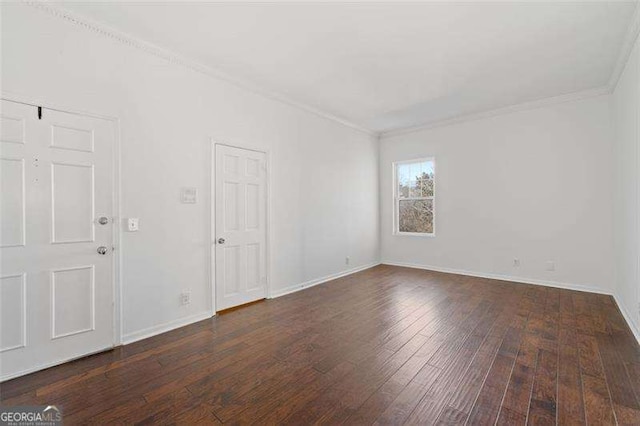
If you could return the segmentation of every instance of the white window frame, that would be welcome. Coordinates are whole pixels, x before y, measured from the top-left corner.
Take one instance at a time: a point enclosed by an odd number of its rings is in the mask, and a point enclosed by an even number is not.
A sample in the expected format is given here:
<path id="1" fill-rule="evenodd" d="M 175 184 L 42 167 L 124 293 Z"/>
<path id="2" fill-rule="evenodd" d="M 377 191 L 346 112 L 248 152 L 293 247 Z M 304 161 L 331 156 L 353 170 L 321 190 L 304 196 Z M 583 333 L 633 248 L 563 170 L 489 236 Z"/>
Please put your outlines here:
<path id="1" fill-rule="evenodd" d="M 435 237 L 436 233 L 436 186 L 437 174 L 435 157 L 427 157 L 421 158 L 407 160 L 392 162 L 393 184 L 393 235 L 402 236 L 427 237 Z M 433 233 L 403 232 L 399 231 L 399 203 L 400 199 L 398 191 L 398 167 L 399 165 L 415 163 L 427 162 L 428 161 L 432 162 L 434 174 L 433 185 L 433 197 L 424 197 L 402 198 L 402 200 L 432 200 L 433 216 Z"/>

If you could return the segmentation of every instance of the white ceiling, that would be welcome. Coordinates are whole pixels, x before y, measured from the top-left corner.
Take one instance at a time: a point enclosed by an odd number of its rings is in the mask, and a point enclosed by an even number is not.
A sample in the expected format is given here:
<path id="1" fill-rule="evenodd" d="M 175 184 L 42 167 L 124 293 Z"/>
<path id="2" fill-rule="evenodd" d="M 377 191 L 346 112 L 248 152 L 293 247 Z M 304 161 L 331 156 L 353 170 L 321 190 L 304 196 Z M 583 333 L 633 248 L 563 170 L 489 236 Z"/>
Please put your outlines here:
<path id="1" fill-rule="evenodd" d="M 253 3 L 100 3 L 65 3 L 64 8 L 187 57 L 221 72 L 374 131 L 386 131 L 414 126 L 539 99 L 605 86 L 613 72 L 636 6 L 635 2 L 529 3 L 342 3 Z"/>

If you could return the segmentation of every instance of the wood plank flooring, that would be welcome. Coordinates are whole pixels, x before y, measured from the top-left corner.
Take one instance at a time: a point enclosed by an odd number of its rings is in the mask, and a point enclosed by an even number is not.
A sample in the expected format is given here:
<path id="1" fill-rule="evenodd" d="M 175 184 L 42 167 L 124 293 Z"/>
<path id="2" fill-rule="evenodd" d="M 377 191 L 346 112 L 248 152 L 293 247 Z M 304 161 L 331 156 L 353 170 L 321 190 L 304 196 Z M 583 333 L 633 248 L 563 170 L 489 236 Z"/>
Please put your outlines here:
<path id="1" fill-rule="evenodd" d="M 640 348 L 624 321 L 613 299 L 609 296 L 381 265 L 301 292 L 246 307 L 139 342 L 0 384 L 0 401 L 3 405 L 54 404 L 62 408 L 65 424 L 332 424 L 505 424 L 640 424 Z"/>

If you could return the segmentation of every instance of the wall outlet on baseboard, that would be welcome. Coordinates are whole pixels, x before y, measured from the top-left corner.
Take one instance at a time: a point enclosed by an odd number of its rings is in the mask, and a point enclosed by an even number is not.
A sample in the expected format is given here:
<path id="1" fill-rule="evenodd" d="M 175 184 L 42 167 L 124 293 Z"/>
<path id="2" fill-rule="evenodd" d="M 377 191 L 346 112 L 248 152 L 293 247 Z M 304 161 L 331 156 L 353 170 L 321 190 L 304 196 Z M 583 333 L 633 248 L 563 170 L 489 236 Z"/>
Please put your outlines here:
<path id="1" fill-rule="evenodd" d="M 191 303 L 191 292 L 189 291 L 188 291 L 181 293 L 180 299 L 181 305 L 187 305 Z"/>
<path id="2" fill-rule="evenodd" d="M 349 265 L 350 263 L 350 257 L 347 256 L 345 259 L 345 265 Z"/>
<path id="3" fill-rule="evenodd" d="M 546 264 L 546 271 L 555 271 L 555 262 L 553 261 L 547 261 Z"/>
<path id="4" fill-rule="evenodd" d="M 520 260 L 518 258 L 514 258 L 513 261 L 513 267 L 519 267 L 520 265 Z"/>

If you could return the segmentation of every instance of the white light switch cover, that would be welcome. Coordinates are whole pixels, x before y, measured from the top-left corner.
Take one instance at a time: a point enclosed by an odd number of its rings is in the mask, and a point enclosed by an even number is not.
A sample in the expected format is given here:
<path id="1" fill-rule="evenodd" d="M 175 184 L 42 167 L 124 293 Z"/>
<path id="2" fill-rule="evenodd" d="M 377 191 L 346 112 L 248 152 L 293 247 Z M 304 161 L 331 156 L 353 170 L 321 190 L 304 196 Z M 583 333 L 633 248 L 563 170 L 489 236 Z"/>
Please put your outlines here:
<path id="1" fill-rule="evenodd" d="M 195 204 L 197 201 L 197 189 L 192 187 L 186 187 L 181 189 L 181 202 L 184 204 Z"/>

